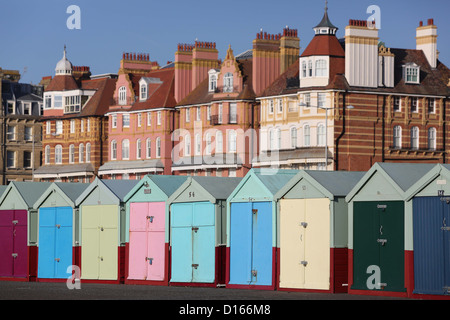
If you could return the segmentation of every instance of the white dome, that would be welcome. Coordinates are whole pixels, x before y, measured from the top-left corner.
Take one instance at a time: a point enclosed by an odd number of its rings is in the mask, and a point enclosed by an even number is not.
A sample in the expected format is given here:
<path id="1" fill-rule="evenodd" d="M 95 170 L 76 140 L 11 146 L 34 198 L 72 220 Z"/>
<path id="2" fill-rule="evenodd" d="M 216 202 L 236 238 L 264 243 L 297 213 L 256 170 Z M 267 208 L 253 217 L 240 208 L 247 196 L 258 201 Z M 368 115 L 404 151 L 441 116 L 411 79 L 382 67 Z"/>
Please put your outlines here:
<path id="1" fill-rule="evenodd" d="M 71 75 L 72 73 L 72 64 L 66 57 L 66 47 L 64 47 L 64 53 L 63 57 L 57 64 L 55 69 L 56 75 Z"/>

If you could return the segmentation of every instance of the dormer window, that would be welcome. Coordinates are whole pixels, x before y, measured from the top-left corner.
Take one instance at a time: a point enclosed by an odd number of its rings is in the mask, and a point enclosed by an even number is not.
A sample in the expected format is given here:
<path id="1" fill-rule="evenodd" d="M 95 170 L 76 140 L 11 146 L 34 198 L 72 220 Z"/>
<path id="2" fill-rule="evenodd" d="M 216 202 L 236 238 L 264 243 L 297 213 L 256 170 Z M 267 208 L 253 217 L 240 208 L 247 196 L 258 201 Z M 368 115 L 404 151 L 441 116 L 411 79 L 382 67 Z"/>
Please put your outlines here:
<path id="1" fill-rule="evenodd" d="M 142 85 L 141 83 L 140 90 L 140 100 L 146 100 L 147 98 L 147 86 L 144 82 Z"/>
<path id="2" fill-rule="evenodd" d="M 209 87 L 209 91 L 212 92 L 216 90 L 217 86 L 217 77 L 216 75 L 212 75 L 210 76 Z"/>
<path id="3" fill-rule="evenodd" d="M 126 96 L 126 88 L 127 87 L 123 86 L 119 88 L 119 104 L 121 105 L 125 105 L 127 101 Z"/>
<path id="4" fill-rule="evenodd" d="M 404 66 L 404 75 L 405 83 L 410 84 L 419 84 L 420 82 L 420 67 L 417 65 L 413 63 Z"/>
<path id="5" fill-rule="evenodd" d="M 233 92 L 233 74 L 231 73 L 226 73 L 224 77 L 224 86 L 223 91 L 226 92 Z"/>
<path id="6" fill-rule="evenodd" d="M 209 77 L 209 84 L 208 89 L 209 87 L 209 92 L 215 92 L 217 88 L 217 82 L 219 70 L 217 69 L 211 69 L 208 71 Z"/>

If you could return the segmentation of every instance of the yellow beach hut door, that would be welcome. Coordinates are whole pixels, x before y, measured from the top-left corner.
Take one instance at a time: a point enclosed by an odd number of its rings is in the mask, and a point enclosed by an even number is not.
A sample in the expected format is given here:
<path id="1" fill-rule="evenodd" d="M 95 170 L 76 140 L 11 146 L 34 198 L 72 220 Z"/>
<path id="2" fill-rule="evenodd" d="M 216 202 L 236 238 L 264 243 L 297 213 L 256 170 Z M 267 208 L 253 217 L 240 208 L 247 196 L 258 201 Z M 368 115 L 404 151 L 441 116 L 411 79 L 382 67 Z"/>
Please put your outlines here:
<path id="1" fill-rule="evenodd" d="M 90 206 L 87 205 L 82 207 L 82 227 L 81 270 L 82 279 L 109 280 L 116 280 L 118 277 L 118 208 L 114 205 Z"/>
<path id="2" fill-rule="evenodd" d="M 330 199 L 282 199 L 280 203 L 280 288 L 330 290 Z"/>

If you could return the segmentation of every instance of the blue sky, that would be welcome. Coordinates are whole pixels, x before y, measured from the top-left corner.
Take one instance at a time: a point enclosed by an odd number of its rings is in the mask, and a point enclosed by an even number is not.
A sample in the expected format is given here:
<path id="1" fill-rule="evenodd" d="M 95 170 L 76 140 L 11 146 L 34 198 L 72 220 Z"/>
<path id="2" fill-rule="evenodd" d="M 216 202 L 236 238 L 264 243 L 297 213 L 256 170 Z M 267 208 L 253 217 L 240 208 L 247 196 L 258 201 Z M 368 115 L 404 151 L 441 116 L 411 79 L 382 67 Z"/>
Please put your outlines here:
<path id="1" fill-rule="evenodd" d="M 68 58 L 74 65 L 91 67 L 92 74 L 117 73 L 123 52 L 149 53 L 152 61 L 158 61 L 161 66 L 173 59 L 178 43 L 192 43 L 196 40 L 216 42 L 220 58 L 224 58 L 229 44 L 236 54 L 251 48 L 253 40 L 261 28 L 269 33 L 280 33 L 285 26 L 299 30 L 300 46 L 304 50 L 314 35 L 312 28 L 319 23 L 323 15 L 325 0 L 232 0 L 222 1 L 200 0 L 130 0 L 126 1 L 114 0 L 105 1 L 95 0 L 24 0 L 6 1 L 2 0 L 0 6 L 0 29 L 2 33 L 0 48 L 0 68 L 20 70 L 22 77 L 21 82 L 38 83 L 43 76 L 53 76 L 56 63 L 62 58 L 63 45 L 67 45 Z M 337 36 L 342 38 L 349 19 L 365 20 L 371 15 L 366 12 L 370 5 L 380 6 L 381 20 L 380 40 L 385 42 L 388 47 L 415 49 L 415 30 L 421 20 L 425 22 L 433 17 L 438 29 L 438 48 L 442 62 L 450 67 L 450 20 L 447 16 L 450 8 L 450 0 L 329 0 L 329 15 L 331 20 L 339 29 Z M 65 12 L 70 5 L 78 5 L 81 10 L 81 30 L 69 30 L 65 24 L 70 15 Z"/>

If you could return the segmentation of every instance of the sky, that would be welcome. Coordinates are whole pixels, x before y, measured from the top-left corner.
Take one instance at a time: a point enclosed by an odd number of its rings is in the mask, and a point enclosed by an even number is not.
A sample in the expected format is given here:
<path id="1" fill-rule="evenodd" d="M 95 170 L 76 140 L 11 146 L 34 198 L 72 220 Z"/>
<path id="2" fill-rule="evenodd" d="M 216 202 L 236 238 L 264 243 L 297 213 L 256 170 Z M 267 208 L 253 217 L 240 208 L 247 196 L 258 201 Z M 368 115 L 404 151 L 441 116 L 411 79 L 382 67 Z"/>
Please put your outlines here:
<path id="1" fill-rule="evenodd" d="M 305 49 L 315 34 L 312 29 L 324 16 L 325 0 L 231 0 L 223 1 L 201 0 L 107 0 L 0 0 L 0 29 L 2 34 L 0 45 L 0 68 L 18 70 L 22 74 L 21 82 L 38 84 L 44 76 L 54 76 L 56 63 L 62 58 L 64 45 L 67 45 L 67 56 L 74 66 L 90 66 L 92 74 L 117 73 L 123 52 L 145 53 L 150 55 L 150 60 L 156 61 L 162 66 L 173 60 L 178 43 L 194 43 L 196 39 L 200 41 L 215 42 L 221 59 L 225 57 L 229 44 L 235 55 L 252 48 L 252 42 L 260 30 L 278 35 L 286 26 L 299 32 L 301 50 Z M 450 7 L 450 0 L 328 0 L 328 11 L 331 22 L 339 28 L 337 37 L 342 38 L 350 19 L 367 20 L 376 12 L 366 10 L 371 6 L 378 6 L 381 19 L 379 37 L 388 47 L 415 49 L 416 29 L 420 22 L 433 18 L 438 28 L 438 47 L 441 61 L 450 67 L 450 21 L 448 14 Z M 74 16 L 67 10 L 72 4 L 80 8 L 80 29 L 69 29 L 66 22 Z"/>

